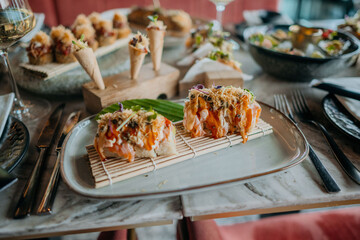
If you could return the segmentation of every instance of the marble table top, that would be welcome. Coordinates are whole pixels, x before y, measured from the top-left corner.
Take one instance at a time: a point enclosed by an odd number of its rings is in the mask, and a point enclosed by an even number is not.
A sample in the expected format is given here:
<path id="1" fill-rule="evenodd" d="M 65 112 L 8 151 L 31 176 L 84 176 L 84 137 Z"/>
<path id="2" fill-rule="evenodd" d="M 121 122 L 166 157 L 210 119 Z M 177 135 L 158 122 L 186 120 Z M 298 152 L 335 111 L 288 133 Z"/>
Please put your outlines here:
<path id="1" fill-rule="evenodd" d="M 211 218 L 284 211 L 328 206 L 360 203 L 360 186 L 353 183 L 341 169 L 332 154 L 324 139 L 318 131 L 310 126 L 303 125 L 303 131 L 326 167 L 342 189 L 338 194 L 327 194 L 309 158 L 299 165 L 281 173 L 234 186 L 221 188 L 217 190 L 195 193 L 167 198 L 137 201 L 122 201 L 98 200 L 85 198 L 74 193 L 61 181 L 55 201 L 54 214 L 46 216 L 32 216 L 19 220 L 12 220 L 11 215 L 20 193 L 34 165 L 38 153 L 35 146 L 39 133 L 46 119 L 42 119 L 36 122 L 27 124 L 31 137 L 31 141 L 27 158 L 15 169 L 14 173 L 20 180 L 0 194 L 1 207 L 0 212 L 0 239 L 37 237 L 41 237 L 79 232 L 86 232 L 145 226 L 170 223 L 185 216 L 194 218 L 192 220 Z M 325 118 L 321 109 L 321 99 L 327 94 L 319 90 L 314 90 L 307 87 L 308 83 L 297 83 L 280 80 L 265 74 L 261 70 L 247 53 L 242 50 L 235 53 L 236 59 L 242 62 L 242 68 L 245 73 L 254 75 L 254 80 L 245 83 L 245 87 L 251 89 L 259 100 L 272 105 L 274 93 L 286 92 L 296 89 L 304 89 L 309 97 L 309 103 L 316 116 L 328 129 L 338 143 L 355 165 L 360 168 L 358 145 L 334 128 Z M 72 97 L 68 99 L 50 99 L 53 107 L 61 101 L 66 101 L 66 113 L 76 110 L 82 110 L 83 118 L 88 115 L 81 98 Z M 173 65 L 183 54 L 184 48 L 174 48 L 164 51 L 164 61 Z M 352 67 L 339 74 L 339 76 L 359 76 L 360 69 Z M 0 94 L 10 92 L 6 77 L 1 77 L 0 82 Z M 42 183 L 46 183 L 52 169 L 53 161 L 46 164 Z M 30 93 L 22 92 L 25 97 L 32 97 Z M 181 69 L 182 77 L 186 69 Z"/>

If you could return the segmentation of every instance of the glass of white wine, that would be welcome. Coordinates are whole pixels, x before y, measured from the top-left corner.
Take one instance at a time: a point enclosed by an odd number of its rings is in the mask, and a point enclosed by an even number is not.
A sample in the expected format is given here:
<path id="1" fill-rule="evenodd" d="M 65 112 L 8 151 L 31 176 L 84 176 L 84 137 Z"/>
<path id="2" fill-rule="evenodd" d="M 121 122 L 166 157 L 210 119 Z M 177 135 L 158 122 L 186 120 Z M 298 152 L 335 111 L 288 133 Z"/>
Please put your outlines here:
<path id="1" fill-rule="evenodd" d="M 217 13 L 216 15 L 218 24 L 219 24 L 218 28 L 220 28 L 217 30 L 222 30 L 222 14 L 225 9 L 226 5 L 230 3 L 235 0 L 209 0 L 215 4 Z"/>
<path id="2" fill-rule="evenodd" d="M 10 64 L 8 56 L 8 48 L 14 44 L 33 29 L 36 25 L 36 21 L 33 13 L 27 1 L 28 0 L 0 0 L 0 54 L 3 58 L 8 71 L 12 89 L 15 94 L 15 101 L 13 111 L 13 115 L 21 120 L 28 121 L 40 118 L 48 113 L 50 109 L 50 104 L 48 101 L 41 99 L 33 99 L 30 101 L 24 101 L 22 100 L 17 87 Z"/>

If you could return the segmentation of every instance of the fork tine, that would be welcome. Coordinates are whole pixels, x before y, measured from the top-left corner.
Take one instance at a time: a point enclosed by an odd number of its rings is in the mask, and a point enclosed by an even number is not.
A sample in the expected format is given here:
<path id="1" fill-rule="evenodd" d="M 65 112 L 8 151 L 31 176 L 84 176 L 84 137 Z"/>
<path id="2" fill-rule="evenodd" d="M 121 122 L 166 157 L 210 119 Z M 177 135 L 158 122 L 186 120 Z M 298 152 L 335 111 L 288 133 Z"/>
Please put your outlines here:
<path id="1" fill-rule="evenodd" d="M 289 112 L 288 111 L 285 104 L 284 97 L 286 97 L 282 94 L 279 96 L 280 100 L 281 106 L 283 110 L 281 111 L 285 114 L 288 115 Z"/>
<path id="2" fill-rule="evenodd" d="M 296 120 L 295 119 L 292 111 L 288 100 L 286 95 L 283 95 L 284 104 L 285 104 L 288 114 L 289 118 L 295 123 L 296 123 Z"/>
<path id="3" fill-rule="evenodd" d="M 281 94 L 276 94 L 274 95 L 275 107 L 276 109 L 285 114 L 287 114 L 285 109 L 282 103 L 281 96 Z"/>
<path id="4" fill-rule="evenodd" d="M 276 94 L 274 94 L 274 99 L 275 107 L 278 111 L 279 110 L 279 106 L 278 95 Z"/>
<path id="5" fill-rule="evenodd" d="M 306 103 L 304 98 L 300 90 L 296 90 L 296 96 L 299 107 L 302 114 L 306 114 L 308 111 L 307 112 L 308 108 L 306 108 Z"/>
<path id="6" fill-rule="evenodd" d="M 301 99 L 299 90 L 296 90 L 295 93 L 295 97 L 297 101 L 298 107 L 299 105 L 299 110 L 302 112 L 304 112 L 305 109 L 303 104 L 302 99 Z"/>
<path id="7" fill-rule="evenodd" d="M 309 110 L 308 105 L 306 100 L 303 94 L 299 89 L 298 92 L 300 99 L 301 99 L 306 112 L 310 112 L 310 108 Z"/>
<path id="8" fill-rule="evenodd" d="M 299 103 L 296 91 L 295 91 L 293 92 L 292 93 L 292 101 L 293 107 L 296 113 L 297 112 L 298 114 L 302 114 L 302 109 L 300 105 L 299 104 Z"/>

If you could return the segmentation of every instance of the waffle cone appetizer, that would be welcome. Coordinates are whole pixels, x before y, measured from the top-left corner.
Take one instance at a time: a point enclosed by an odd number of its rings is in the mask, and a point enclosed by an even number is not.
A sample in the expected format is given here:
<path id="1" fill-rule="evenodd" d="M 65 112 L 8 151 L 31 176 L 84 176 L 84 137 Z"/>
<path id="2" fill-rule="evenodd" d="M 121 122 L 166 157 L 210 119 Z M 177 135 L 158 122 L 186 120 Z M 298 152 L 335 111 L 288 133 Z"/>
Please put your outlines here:
<path id="1" fill-rule="evenodd" d="M 77 48 L 74 54 L 76 58 L 80 64 L 84 69 L 90 77 L 96 84 L 99 89 L 103 90 L 106 88 L 105 87 L 97 61 L 92 48 L 88 47 L 86 43 L 85 44 L 81 38 L 79 41 L 73 43 Z"/>
<path id="2" fill-rule="evenodd" d="M 145 36 L 140 33 L 138 33 L 134 38 L 130 40 L 129 45 L 130 67 L 130 75 L 131 79 L 137 79 L 142 65 L 144 60 L 145 55 L 149 52 L 148 48 L 149 44 L 148 40 Z"/>
<path id="3" fill-rule="evenodd" d="M 162 21 L 157 21 L 157 16 L 154 16 L 149 18 L 153 20 L 152 21 L 147 28 L 147 32 L 149 39 L 149 41 L 151 56 L 153 64 L 154 70 L 157 71 L 160 69 L 162 55 L 163 49 L 166 26 L 164 26 Z"/>

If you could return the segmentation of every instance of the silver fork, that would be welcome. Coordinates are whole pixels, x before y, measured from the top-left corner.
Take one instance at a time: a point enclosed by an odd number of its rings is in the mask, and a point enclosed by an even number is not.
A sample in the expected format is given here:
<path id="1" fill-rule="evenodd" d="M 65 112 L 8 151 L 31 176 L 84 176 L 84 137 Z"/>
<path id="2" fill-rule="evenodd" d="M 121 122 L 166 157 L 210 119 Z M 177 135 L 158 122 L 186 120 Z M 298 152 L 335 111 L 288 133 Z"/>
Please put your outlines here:
<path id="1" fill-rule="evenodd" d="M 339 192 L 340 188 L 324 166 L 318 157 L 309 143 L 308 142 L 309 150 L 309 156 L 316 169 L 324 184 L 325 188 L 327 192 L 332 193 Z M 294 118 L 293 114 L 288 101 L 285 94 L 280 94 L 276 95 L 274 95 L 275 108 L 283 113 L 287 116 L 299 127 L 297 123 Z"/>
<path id="2" fill-rule="evenodd" d="M 350 160 L 346 156 L 336 143 L 328 132 L 323 125 L 316 121 L 311 112 L 303 95 L 300 91 L 295 91 L 292 95 L 293 105 L 294 109 L 302 122 L 307 122 L 313 124 L 320 129 L 327 141 L 330 146 L 332 151 L 340 165 L 347 174 L 352 180 L 358 184 L 360 184 L 360 173 Z"/>

